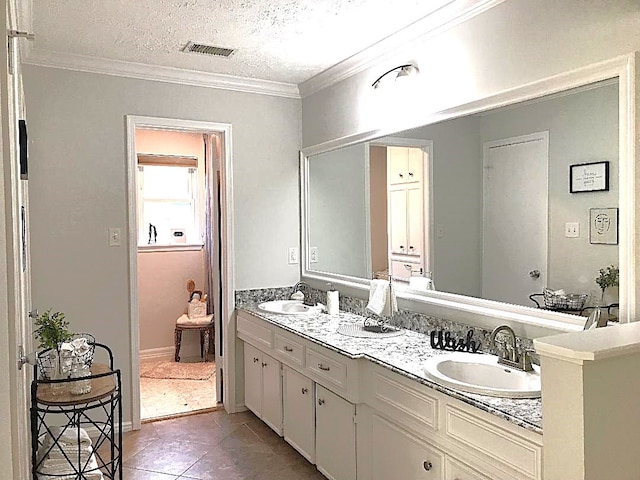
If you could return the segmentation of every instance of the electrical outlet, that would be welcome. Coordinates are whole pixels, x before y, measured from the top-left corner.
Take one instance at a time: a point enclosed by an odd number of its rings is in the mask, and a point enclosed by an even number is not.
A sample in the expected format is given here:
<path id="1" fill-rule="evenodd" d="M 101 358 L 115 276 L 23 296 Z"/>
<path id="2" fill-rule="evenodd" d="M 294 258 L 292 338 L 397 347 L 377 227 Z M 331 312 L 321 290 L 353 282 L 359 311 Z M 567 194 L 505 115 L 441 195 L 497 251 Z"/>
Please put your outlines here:
<path id="1" fill-rule="evenodd" d="M 298 256 L 298 248 L 296 247 L 290 247 L 288 250 L 288 263 L 291 264 L 297 264 L 299 263 Z"/>
<path id="2" fill-rule="evenodd" d="M 318 261 L 318 247 L 311 247 L 310 250 L 310 263 L 317 263 Z"/>
<path id="3" fill-rule="evenodd" d="M 565 237 L 568 238 L 578 238 L 579 236 L 579 222 L 568 222 L 566 223 L 565 224 Z"/>

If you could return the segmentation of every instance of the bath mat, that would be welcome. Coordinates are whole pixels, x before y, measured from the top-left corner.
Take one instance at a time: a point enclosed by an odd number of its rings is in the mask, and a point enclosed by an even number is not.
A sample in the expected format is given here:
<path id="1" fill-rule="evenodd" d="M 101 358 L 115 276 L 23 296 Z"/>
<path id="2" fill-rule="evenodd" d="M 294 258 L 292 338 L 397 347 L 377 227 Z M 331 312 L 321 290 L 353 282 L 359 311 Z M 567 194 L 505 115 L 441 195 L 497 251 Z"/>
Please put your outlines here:
<path id="1" fill-rule="evenodd" d="M 140 376 L 145 378 L 166 379 L 203 380 L 209 380 L 215 373 L 215 362 L 204 362 L 184 363 L 168 361 L 160 362 L 144 362 L 140 364 Z"/>

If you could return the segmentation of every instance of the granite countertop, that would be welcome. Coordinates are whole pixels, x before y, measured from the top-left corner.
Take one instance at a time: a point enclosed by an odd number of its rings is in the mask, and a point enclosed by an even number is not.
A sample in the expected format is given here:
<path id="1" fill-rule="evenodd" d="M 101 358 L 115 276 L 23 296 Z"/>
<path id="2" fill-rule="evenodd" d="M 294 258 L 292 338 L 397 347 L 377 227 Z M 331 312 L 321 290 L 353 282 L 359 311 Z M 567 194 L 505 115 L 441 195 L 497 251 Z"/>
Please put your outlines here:
<path id="1" fill-rule="evenodd" d="M 238 307 L 275 325 L 352 359 L 365 358 L 397 373 L 478 408 L 507 420 L 515 424 L 538 434 L 542 434 L 542 399 L 509 399 L 469 393 L 449 388 L 433 383 L 425 377 L 422 371 L 422 365 L 427 358 L 448 352 L 431 348 L 429 337 L 423 334 L 404 329 L 402 335 L 382 338 L 357 338 L 337 333 L 338 327 L 343 323 L 363 322 L 364 318 L 355 314 L 343 312 L 333 315 L 322 313 L 307 315 L 281 315 L 268 313 L 258 309 L 256 304 L 245 304 Z"/>

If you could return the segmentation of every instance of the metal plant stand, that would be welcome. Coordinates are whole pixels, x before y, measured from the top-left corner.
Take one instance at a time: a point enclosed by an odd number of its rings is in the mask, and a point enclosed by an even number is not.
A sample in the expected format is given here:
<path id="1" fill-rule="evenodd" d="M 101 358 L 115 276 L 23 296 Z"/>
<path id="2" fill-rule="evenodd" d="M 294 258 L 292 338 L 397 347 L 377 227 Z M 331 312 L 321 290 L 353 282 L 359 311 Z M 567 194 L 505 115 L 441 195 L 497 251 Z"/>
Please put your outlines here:
<path id="1" fill-rule="evenodd" d="M 104 478 L 122 480 L 122 431 L 121 372 L 113 369 L 113 354 L 106 345 L 95 343 L 96 353 L 103 349 L 109 356 L 109 364 L 92 363 L 90 375 L 80 379 L 38 380 L 38 370 L 34 368 L 34 379 L 31 385 L 31 411 L 32 474 L 34 480 L 77 479 L 98 480 Z M 83 386 L 91 385 L 89 393 L 77 394 L 76 382 L 84 382 Z"/>

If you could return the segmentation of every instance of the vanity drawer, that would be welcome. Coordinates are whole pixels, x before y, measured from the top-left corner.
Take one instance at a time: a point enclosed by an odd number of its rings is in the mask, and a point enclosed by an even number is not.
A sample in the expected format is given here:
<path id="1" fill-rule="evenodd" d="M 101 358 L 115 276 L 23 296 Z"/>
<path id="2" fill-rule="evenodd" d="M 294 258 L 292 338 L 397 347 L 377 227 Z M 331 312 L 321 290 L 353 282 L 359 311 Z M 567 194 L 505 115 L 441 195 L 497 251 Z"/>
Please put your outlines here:
<path id="1" fill-rule="evenodd" d="M 438 399 L 426 393 L 422 389 L 413 387 L 407 382 L 400 382 L 379 371 L 373 371 L 371 381 L 373 407 L 397 421 L 400 421 L 413 428 L 427 428 L 435 432 L 438 428 Z"/>
<path id="2" fill-rule="evenodd" d="M 276 333 L 275 336 L 275 344 L 276 356 L 284 362 L 302 367 L 304 366 L 304 345 Z"/>
<path id="3" fill-rule="evenodd" d="M 317 377 L 343 389 L 347 389 L 347 365 L 339 361 L 333 359 L 311 348 L 307 348 L 306 355 L 306 361 L 307 369 Z"/>
<path id="4" fill-rule="evenodd" d="M 256 346 L 269 348 L 270 350 L 273 346 L 273 333 L 270 328 L 265 326 L 262 321 L 253 319 L 243 313 L 239 313 L 237 317 L 237 327 L 238 337 L 251 343 Z"/>
<path id="5" fill-rule="evenodd" d="M 489 480 L 489 478 L 482 475 L 472 468 L 454 459 L 447 455 L 445 458 L 445 480 Z"/>
<path id="6" fill-rule="evenodd" d="M 542 478 L 542 447 L 513 432 L 507 430 L 451 405 L 446 405 L 445 412 L 445 430 L 448 437 L 483 454 L 484 460 L 494 465 L 499 462 L 502 469 L 506 468 L 518 473 L 517 478 L 533 479 L 538 480 Z"/>

